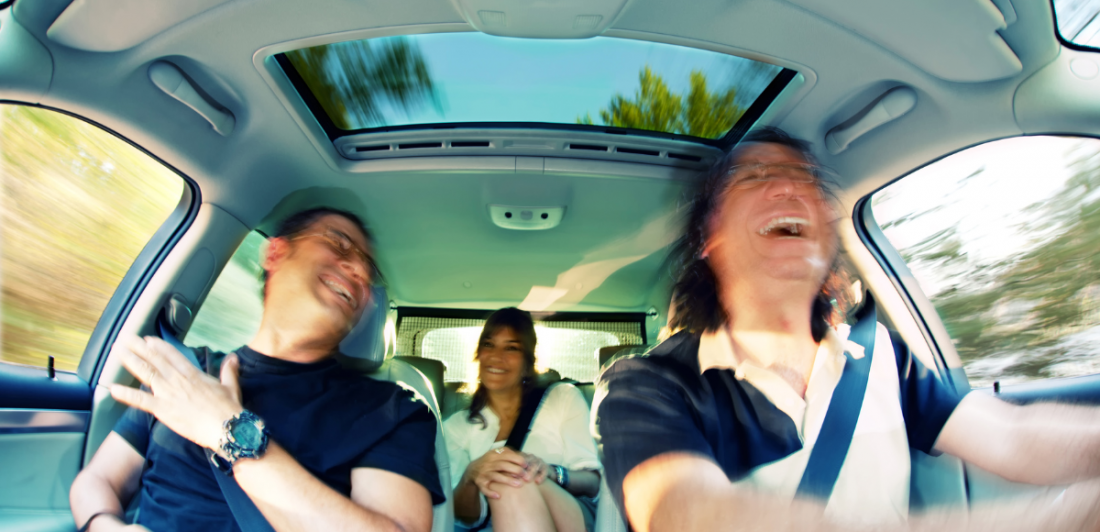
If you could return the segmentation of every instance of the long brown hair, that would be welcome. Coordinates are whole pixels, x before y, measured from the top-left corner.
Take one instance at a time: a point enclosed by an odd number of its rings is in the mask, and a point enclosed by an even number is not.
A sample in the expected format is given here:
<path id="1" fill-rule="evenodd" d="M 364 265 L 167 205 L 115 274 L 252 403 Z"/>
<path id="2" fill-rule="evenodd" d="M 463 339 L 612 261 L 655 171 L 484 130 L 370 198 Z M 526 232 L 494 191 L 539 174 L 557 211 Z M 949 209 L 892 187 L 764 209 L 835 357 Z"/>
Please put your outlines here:
<path id="1" fill-rule="evenodd" d="M 669 325 L 670 330 L 686 330 L 696 333 L 716 330 L 729 320 L 726 312 L 719 300 L 717 279 L 703 252 L 709 237 L 707 233 L 710 219 L 717 211 L 731 175 L 727 172 L 737 156 L 736 146 L 714 165 L 688 201 L 688 213 L 684 233 L 675 245 L 670 256 L 675 281 L 673 289 L 672 316 Z M 830 326 L 836 324 L 844 313 L 849 299 L 844 289 L 847 278 L 838 255 L 813 304 L 811 319 L 811 331 L 815 341 L 820 341 Z M 779 144 L 795 150 L 808 164 L 819 165 L 808 142 L 794 138 L 778 128 L 766 127 L 751 132 L 742 139 L 741 143 L 757 142 Z M 819 178 L 823 194 L 831 198 L 834 184 Z"/>
<path id="2" fill-rule="evenodd" d="M 524 363 L 523 394 L 534 386 L 535 368 L 535 350 L 537 339 L 532 318 L 529 313 L 514 307 L 508 307 L 493 312 L 487 319 L 478 340 L 478 353 L 482 344 L 489 339 L 501 328 L 510 328 L 519 339 Z M 480 411 L 488 404 L 488 391 L 479 383 L 477 388 L 473 395 L 469 410 L 468 419 L 470 423 L 478 422 L 485 428 L 486 422 Z"/>

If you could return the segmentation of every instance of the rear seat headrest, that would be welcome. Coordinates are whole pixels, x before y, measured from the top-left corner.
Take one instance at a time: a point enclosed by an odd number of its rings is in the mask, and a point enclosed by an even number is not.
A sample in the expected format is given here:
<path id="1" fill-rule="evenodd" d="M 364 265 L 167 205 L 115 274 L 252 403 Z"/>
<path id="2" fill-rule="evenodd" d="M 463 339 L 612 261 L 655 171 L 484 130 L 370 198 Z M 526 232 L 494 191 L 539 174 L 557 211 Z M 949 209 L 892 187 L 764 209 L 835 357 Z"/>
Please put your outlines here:
<path id="1" fill-rule="evenodd" d="M 372 372 L 377 370 L 385 360 L 386 350 L 384 332 L 389 305 L 386 289 L 382 286 L 373 286 L 371 290 L 371 296 L 366 308 L 359 322 L 340 344 L 341 362 L 348 366 L 364 372 Z"/>

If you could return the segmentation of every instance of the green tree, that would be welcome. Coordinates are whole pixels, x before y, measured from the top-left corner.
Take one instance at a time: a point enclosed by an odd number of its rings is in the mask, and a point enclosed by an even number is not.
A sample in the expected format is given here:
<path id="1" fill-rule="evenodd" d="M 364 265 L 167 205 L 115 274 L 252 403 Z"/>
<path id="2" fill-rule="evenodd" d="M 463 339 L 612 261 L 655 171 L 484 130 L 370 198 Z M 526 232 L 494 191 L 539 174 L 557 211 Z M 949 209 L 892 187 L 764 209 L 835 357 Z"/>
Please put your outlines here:
<path id="1" fill-rule="evenodd" d="M 439 107 L 429 69 L 418 47 L 405 38 L 397 37 L 378 41 L 360 40 L 319 46 L 288 52 L 287 57 L 335 125 L 342 129 L 356 129 L 386 124 L 386 106 L 406 113 L 428 101 Z"/>
<path id="2" fill-rule="evenodd" d="M 710 92 L 705 73 L 697 70 L 690 72 L 689 89 L 686 95 L 672 92 L 662 77 L 653 73 L 650 67 L 646 65 L 639 74 L 639 86 L 632 98 L 619 94 L 613 96 L 607 108 L 598 112 L 603 125 L 688 135 L 705 138 L 719 138 L 731 129 L 745 111 L 735 103 L 737 90 L 732 86 L 723 91 Z M 577 118 L 579 124 L 595 125 L 590 114 Z"/>

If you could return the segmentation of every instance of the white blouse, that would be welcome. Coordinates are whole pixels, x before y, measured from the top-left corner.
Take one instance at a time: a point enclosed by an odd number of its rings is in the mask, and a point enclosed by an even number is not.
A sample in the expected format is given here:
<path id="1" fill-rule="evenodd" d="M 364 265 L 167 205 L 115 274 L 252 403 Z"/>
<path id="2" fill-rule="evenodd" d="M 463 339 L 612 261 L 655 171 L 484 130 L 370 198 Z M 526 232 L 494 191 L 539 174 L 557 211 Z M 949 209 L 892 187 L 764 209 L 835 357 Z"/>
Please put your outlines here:
<path id="1" fill-rule="evenodd" d="M 532 428 L 522 448 L 523 452 L 534 454 L 547 463 L 561 465 L 571 470 L 601 470 L 595 443 L 589 431 L 589 408 L 581 392 L 573 385 L 566 383 L 558 383 L 547 392 L 535 416 Z M 478 421 L 470 422 L 468 418 L 469 410 L 465 409 L 454 413 L 442 424 L 449 454 L 452 485 L 452 490 L 458 486 L 469 464 L 491 450 L 504 446 L 505 440 L 495 441 L 500 428 L 500 420 L 492 410 L 487 406 L 480 411 L 485 420 L 485 428 Z M 481 515 L 477 522 L 469 524 L 458 522 L 458 526 L 475 526 L 486 518 L 487 503 L 481 495 Z"/>

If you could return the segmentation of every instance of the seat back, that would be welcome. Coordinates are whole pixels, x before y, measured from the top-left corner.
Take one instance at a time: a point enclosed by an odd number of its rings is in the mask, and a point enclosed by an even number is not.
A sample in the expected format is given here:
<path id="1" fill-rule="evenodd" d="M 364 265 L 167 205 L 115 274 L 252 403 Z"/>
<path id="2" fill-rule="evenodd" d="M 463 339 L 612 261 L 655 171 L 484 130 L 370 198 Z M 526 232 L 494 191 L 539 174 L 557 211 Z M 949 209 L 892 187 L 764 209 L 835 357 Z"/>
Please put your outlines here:
<path id="1" fill-rule="evenodd" d="M 414 367 L 427 378 L 438 405 L 443 406 L 443 393 L 444 377 L 446 369 L 445 363 L 439 360 L 415 356 L 394 356 L 393 360 L 400 360 Z"/>
<path id="2" fill-rule="evenodd" d="M 447 501 L 433 507 L 433 532 L 454 532 L 454 514 L 451 488 L 449 458 L 443 434 L 439 404 L 432 386 L 427 377 L 410 364 L 401 360 L 385 359 L 385 347 L 383 334 L 386 318 L 387 297 L 384 287 L 372 287 L 371 307 L 366 309 L 359 323 L 340 345 L 341 355 L 340 360 L 345 366 L 356 370 L 375 380 L 395 382 L 416 392 L 430 408 L 437 419 L 437 426 L 435 446 L 435 460 L 440 477 L 440 483 Z"/>

